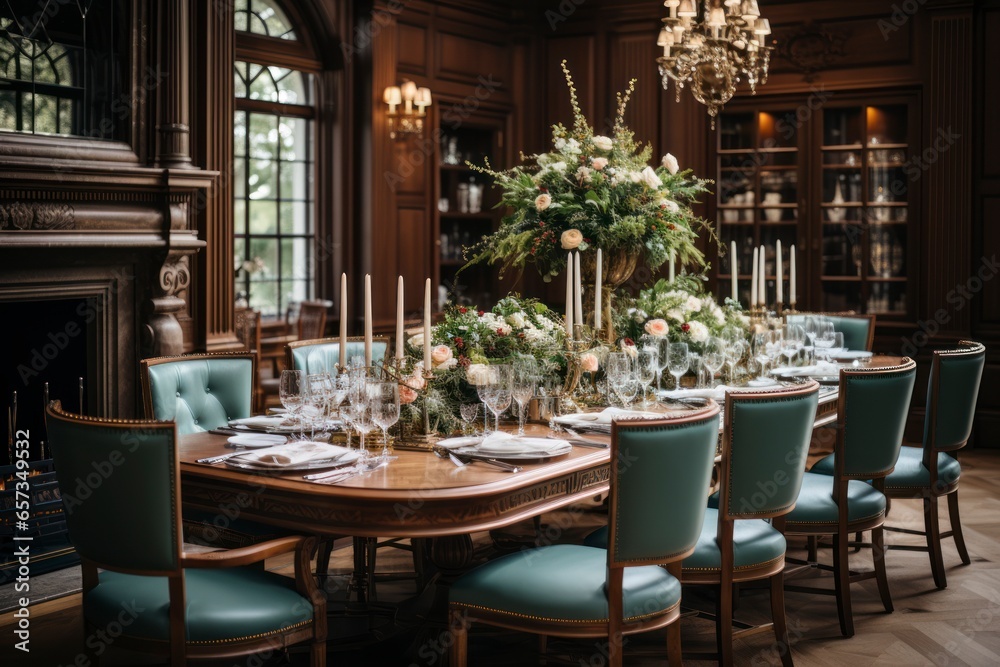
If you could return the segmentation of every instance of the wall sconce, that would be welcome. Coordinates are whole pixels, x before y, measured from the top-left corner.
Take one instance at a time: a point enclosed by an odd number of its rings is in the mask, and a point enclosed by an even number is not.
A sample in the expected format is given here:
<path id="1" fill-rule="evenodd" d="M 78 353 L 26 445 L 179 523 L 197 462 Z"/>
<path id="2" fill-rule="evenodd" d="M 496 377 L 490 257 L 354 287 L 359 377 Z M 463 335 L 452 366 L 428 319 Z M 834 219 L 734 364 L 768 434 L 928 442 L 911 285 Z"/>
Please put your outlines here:
<path id="1" fill-rule="evenodd" d="M 392 86 L 385 88 L 383 100 L 389 107 L 387 114 L 389 122 L 390 138 L 395 139 L 400 135 L 419 134 L 423 132 L 424 119 L 426 115 L 426 107 L 432 104 L 430 89 L 423 87 L 417 87 L 413 81 L 406 81 L 400 86 Z"/>

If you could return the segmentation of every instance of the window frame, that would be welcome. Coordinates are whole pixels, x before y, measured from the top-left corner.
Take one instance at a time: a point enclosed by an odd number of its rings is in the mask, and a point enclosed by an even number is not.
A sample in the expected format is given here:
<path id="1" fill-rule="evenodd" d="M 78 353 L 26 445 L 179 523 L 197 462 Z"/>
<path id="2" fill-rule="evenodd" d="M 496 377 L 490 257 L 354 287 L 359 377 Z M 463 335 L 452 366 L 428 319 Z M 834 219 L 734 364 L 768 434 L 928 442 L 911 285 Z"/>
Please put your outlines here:
<path id="1" fill-rule="evenodd" d="M 277 199 L 278 215 L 277 228 L 273 235 L 250 234 L 249 225 L 250 206 L 245 206 L 241 226 L 245 233 L 238 233 L 234 207 L 233 230 L 233 253 L 237 238 L 244 241 L 244 256 L 237 259 L 243 261 L 249 258 L 250 240 L 254 238 L 273 238 L 277 243 L 278 264 L 273 282 L 277 284 L 277 312 L 265 314 L 264 318 L 281 319 L 290 304 L 284 302 L 281 287 L 302 279 L 281 277 L 281 238 L 306 238 L 309 242 L 309 263 L 307 281 L 308 291 L 307 298 L 315 298 L 319 285 L 317 251 L 318 217 L 320 190 L 317 186 L 318 167 L 320 156 L 319 135 L 322 63 L 315 53 L 307 25 L 293 3 L 268 0 L 281 8 L 288 18 L 298 39 L 294 40 L 235 30 L 233 67 L 229 74 L 234 76 L 236 62 L 248 62 L 264 66 L 274 66 L 295 70 L 311 76 L 311 105 L 295 105 L 233 96 L 234 112 L 253 113 L 272 114 L 279 117 L 299 118 L 311 121 L 311 129 L 308 139 L 312 144 L 309 153 L 309 167 L 312 184 L 309 219 L 311 229 L 303 235 L 281 233 L 280 208 L 280 185 Z M 245 291 L 249 301 L 251 281 L 249 274 L 237 277 L 236 291 Z M 234 167 L 236 139 L 234 118 L 233 144 L 234 148 Z M 250 202 L 248 193 L 242 199 Z M 248 130 L 246 141 L 250 142 Z"/>

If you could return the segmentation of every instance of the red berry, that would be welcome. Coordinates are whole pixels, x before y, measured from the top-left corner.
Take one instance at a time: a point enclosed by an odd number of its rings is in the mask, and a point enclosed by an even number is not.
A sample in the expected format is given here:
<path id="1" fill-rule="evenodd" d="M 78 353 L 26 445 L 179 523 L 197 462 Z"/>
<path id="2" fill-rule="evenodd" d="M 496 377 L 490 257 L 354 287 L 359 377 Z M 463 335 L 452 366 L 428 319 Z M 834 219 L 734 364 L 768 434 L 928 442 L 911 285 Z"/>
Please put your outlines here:
<path id="1" fill-rule="evenodd" d="M 681 326 L 682 331 L 686 333 L 691 329 L 690 324 L 684 322 Z"/>

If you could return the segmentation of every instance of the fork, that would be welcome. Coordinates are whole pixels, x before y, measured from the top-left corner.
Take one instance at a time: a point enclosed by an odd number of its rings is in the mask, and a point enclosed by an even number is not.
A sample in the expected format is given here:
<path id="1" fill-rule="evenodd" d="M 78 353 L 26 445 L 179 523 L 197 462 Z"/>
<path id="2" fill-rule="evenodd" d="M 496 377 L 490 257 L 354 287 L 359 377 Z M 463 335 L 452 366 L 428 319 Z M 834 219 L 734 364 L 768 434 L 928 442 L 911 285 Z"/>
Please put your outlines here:
<path id="1" fill-rule="evenodd" d="M 243 450 L 216 456 L 199 459 L 196 460 L 197 463 L 212 464 L 222 462 L 232 457 L 247 453 L 247 452 L 244 448 Z"/>

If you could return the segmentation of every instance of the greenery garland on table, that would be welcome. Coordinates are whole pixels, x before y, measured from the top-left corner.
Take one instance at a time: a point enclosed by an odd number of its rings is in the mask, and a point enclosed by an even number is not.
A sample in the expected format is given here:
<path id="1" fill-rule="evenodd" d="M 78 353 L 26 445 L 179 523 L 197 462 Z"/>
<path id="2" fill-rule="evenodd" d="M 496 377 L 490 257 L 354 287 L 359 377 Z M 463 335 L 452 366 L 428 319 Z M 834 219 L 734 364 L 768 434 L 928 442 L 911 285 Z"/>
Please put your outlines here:
<path id="1" fill-rule="evenodd" d="M 509 209 L 498 230 L 467 250 L 471 265 L 479 262 L 502 263 L 502 270 L 534 264 L 546 282 L 565 268 L 567 251 L 601 248 L 606 256 L 616 252 L 638 254 L 649 268 L 655 270 L 673 254 L 681 263 L 705 267 L 704 257 L 695 245 L 699 229 L 714 237 L 712 225 L 694 214 L 689 206 L 707 191 L 708 181 L 693 176 L 691 170 L 680 170 L 676 158 L 668 153 L 656 168 L 649 166 L 652 149 L 637 142 L 624 121 L 625 110 L 635 86 L 634 78 L 625 93 L 618 93 L 618 109 L 611 137 L 596 135 L 581 110 L 571 74 L 564 60 L 562 64 L 568 86 L 574 119 L 572 130 L 560 124 L 553 125 L 553 151 L 522 157 L 523 164 L 506 171 L 495 171 L 487 161 L 484 167 L 469 164 L 471 168 L 492 177 L 503 193 L 498 208 Z"/>

